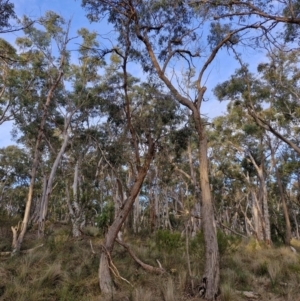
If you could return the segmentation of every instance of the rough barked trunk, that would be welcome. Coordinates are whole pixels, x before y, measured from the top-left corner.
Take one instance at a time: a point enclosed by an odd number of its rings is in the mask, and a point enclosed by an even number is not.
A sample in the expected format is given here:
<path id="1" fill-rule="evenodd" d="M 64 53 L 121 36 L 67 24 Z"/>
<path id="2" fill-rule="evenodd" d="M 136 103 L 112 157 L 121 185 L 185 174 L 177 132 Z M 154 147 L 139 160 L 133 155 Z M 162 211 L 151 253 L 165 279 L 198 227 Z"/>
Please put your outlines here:
<path id="1" fill-rule="evenodd" d="M 114 286 L 111 275 L 110 270 L 109 261 L 109 257 L 113 249 L 114 243 L 121 228 L 128 215 L 131 210 L 136 198 L 139 193 L 145 178 L 149 169 L 150 164 L 153 160 L 155 151 L 154 144 L 151 140 L 146 158 L 144 163 L 142 167 L 139 167 L 134 183 L 130 190 L 127 198 L 118 212 L 113 223 L 109 228 L 107 233 L 105 237 L 104 247 L 101 254 L 99 269 L 98 276 L 99 274 L 99 282 L 100 288 L 102 293 L 107 294 L 112 294 L 114 290 Z"/>
<path id="2" fill-rule="evenodd" d="M 135 234 L 139 233 L 140 222 L 141 216 L 141 211 L 139 199 L 139 195 L 138 195 L 135 200 L 133 207 L 133 229 Z"/>
<path id="3" fill-rule="evenodd" d="M 101 254 L 100 260 L 99 271 L 99 278 L 100 288 L 102 293 L 109 294 L 113 295 L 115 291 L 115 288 L 110 271 L 109 254 L 106 253 L 106 250 L 103 250 Z"/>
<path id="4" fill-rule="evenodd" d="M 217 238 L 216 224 L 215 220 L 211 193 L 210 189 L 208 169 L 207 144 L 207 140 L 205 130 L 202 123 L 199 110 L 193 110 L 193 116 L 199 139 L 199 154 L 200 168 L 199 166 L 200 176 L 201 197 L 202 205 L 202 225 L 204 234 L 205 246 L 205 268 L 202 280 L 205 287 L 205 299 L 210 300 L 215 300 L 218 292 L 220 276 L 219 271 L 219 254 Z"/>
<path id="5" fill-rule="evenodd" d="M 200 180 L 202 200 L 202 225 L 204 233 L 205 245 L 205 268 L 203 277 L 206 281 L 206 287 L 205 298 L 208 300 L 214 300 L 217 294 L 219 286 L 219 254 L 215 221 L 209 181 L 208 172 L 207 147 L 207 141 L 205 135 L 200 141 Z"/>

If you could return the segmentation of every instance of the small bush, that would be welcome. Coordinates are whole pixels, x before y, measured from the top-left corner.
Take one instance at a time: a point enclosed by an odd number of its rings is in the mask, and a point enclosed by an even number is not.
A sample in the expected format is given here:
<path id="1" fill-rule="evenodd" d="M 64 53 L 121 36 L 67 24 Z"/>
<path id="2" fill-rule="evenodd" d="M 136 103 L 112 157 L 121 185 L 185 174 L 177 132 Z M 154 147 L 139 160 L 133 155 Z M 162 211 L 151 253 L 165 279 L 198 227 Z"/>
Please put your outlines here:
<path id="1" fill-rule="evenodd" d="M 183 240 L 182 242 L 181 234 L 178 232 L 173 232 L 173 233 L 168 230 L 158 230 L 156 233 L 155 238 L 156 244 L 159 250 L 164 250 L 167 252 L 172 252 L 183 246 Z"/>
<path id="2" fill-rule="evenodd" d="M 103 233 L 105 233 L 110 225 L 111 225 L 114 219 L 114 204 L 112 201 L 108 201 L 105 205 L 101 213 L 96 217 L 95 221 L 98 227 L 103 230 Z"/>
<path id="3" fill-rule="evenodd" d="M 239 245 L 241 241 L 240 237 L 229 235 L 224 234 L 224 232 L 220 231 L 218 231 L 217 234 L 217 238 L 219 250 L 220 257 L 232 251 L 235 251 L 237 246 Z"/>

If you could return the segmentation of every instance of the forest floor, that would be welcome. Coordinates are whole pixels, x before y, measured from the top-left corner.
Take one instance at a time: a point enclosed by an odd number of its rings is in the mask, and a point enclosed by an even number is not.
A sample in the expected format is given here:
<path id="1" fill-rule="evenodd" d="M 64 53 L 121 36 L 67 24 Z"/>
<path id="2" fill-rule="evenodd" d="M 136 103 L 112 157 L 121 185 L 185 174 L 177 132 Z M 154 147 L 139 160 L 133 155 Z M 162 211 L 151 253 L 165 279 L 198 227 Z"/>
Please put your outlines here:
<path id="1" fill-rule="evenodd" d="M 0 256 L 0 301 L 75 301 L 83 300 L 92 301 L 96 300 L 135 301 L 165 301 L 202 300 L 196 294 L 204 264 L 203 238 L 201 234 L 189 241 L 188 245 L 192 276 L 190 277 L 187 266 L 187 245 L 185 239 L 181 238 L 179 233 L 170 233 L 162 230 L 154 236 L 147 233 L 136 235 L 124 235 L 124 239 L 141 260 L 155 267 L 159 261 L 167 273 L 160 275 L 152 275 L 145 271 L 132 259 L 124 248 L 116 243 L 112 259 L 121 277 L 113 277 L 118 290 L 114 295 L 105 298 L 101 295 L 98 283 L 98 273 L 99 257 L 103 236 L 97 228 L 88 227 L 82 239 L 74 240 L 71 236 L 70 226 L 58 226 L 51 228 L 43 240 L 36 240 L 36 230 L 32 229 L 27 234 L 23 249 L 31 248 L 44 244 L 27 254 L 20 254 L 13 257 L 7 256 Z M 251 300 L 300 301 L 300 242 L 293 239 L 292 243 L 297 253 L 284 246 L 269 247 L 259 244 L 253 239 L 245 240 L 222 234 L 218 235 L 221 258 L 221 279 L 219 300 L 226 301 Z M 2 227 L 0 220 L 0 252 L 8 251 L 11 243 L 11 236 L 9 228 Z M 194 290 L 191 289 L 193 282 Z"/>

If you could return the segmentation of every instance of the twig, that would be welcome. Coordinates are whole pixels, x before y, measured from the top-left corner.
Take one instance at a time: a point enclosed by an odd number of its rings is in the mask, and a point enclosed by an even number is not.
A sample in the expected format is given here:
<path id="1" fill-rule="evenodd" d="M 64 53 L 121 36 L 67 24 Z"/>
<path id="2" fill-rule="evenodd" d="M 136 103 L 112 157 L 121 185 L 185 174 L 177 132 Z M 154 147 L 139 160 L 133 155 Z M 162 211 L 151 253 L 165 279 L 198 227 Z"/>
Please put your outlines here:
<path id="1" fill-rule="evenodd" d="M 222 227 L 223 227 L 235 234 L 244 238 L 246 238 L 248 237 L 244 235 L 240 233 L 239 233 L 232 229 L 226 226 L 222 223 L 220 223 Z"/>
<path id="2" fill-rule="evenodd" d="M 156 260 L 160 269 L 164 269 L 163 268 L 159 260 L 157 258 Z"/>
<path id="3" fill-rule="evenodd" d="M 94 251 L 91 239 L 90 238 L 90 243 L 92 254 L 96 254 L 96 252 Z"/>

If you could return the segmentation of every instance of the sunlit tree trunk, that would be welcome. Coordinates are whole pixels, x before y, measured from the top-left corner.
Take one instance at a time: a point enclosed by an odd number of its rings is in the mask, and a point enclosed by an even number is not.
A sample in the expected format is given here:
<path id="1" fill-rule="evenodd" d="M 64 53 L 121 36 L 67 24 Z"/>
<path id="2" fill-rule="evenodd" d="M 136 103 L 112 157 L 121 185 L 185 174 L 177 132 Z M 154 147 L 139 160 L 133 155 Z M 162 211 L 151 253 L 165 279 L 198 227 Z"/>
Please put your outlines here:
<path id="1" fill-rule="evenodd" d="M 262 211 L 261 210 L 262 216 L 264 238 L 265 242 L 269 245 L 271 242 L 271 237 L 270 220 L 268 204 L 268 196 L 267 189 L 264 172 L 264 160 L 265 160 L 263 156 L 261 164 L 259 166 L 257 163 L 251 154 L 252 153 L 249 153 L 249 157 L 252 163 L 256 170 L 260 185 L 259 194 L 259 201 L 261 205 Z"/>
<path id="2" fill-rule="evenodd" d="M 78 187 L 79 177 L 79 162 L 77 161 L 75 165 L 74 172 L 73 189 L 72 198 L 70 197 L 69 188 L 67 184 L 66 187 L 66 197 L 69 210 L 69 215 L 71 220 L 72 226 L 72 231 L 73 237 L 77 238 L 81 236 L 82 234 L 82 229 L 85 224 L 85 217 L 84 212 L 80 206 L 79 201 L 78 191 L 79 191 Z"/>
<path id="3" fill-rule="evenodd" d="M 216 296 L 216 292 L 218 291 L 220 277 L 219 270 L 219 252 L 218 247 L 216 226 L 209 181 L 208 168 L 207 145 L 207 140 L 200 116 L 200 111 L 194 118 L 199 138 L 199 143 L 200 179 L 202 210 L 202 224 L 205 242 L 205 268 L 202 280 L 206 287 L 205 298 L 209 300 L 214 300 Z"/>
<path id="4" fill-rule="evenodd" d="M 49 199 L 51 195 L 52 191 L 54 178 L 59 164 L 67 146 L 69 141 L 68 128 L 70 121 L 70 116 L 65 122 L 65 128 L 63 134 L 63 142 L 60 149 L 59 153 L 58 153 L 51 169 L 51 171 L 48 179 L 46 183 L 46 191 L 44 196 L 43 194 L 43 201 L 40 206 L 39 223 L 38 222 L 39 227 L 38 232 L 40 237 L 44 236 L 45 223 L 47 214 Z"/>

